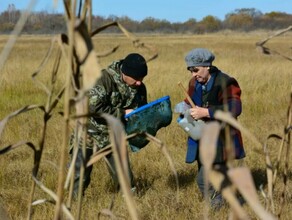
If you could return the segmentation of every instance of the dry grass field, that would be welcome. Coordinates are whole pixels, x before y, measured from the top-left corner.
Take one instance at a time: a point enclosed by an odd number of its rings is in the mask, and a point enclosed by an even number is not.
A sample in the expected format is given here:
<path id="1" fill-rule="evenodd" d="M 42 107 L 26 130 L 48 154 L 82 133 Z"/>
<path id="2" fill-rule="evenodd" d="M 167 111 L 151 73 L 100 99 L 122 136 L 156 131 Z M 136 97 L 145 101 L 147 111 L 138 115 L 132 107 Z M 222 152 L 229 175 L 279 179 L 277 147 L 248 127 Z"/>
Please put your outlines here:
<path id="1" fill-rule="evenodd" d="M 247 33 L 223 33 L 210 35 L 162 36 L 158 35 L 152 36 L 144 35 L 138 36 L 143 42 L 153 45 L 158 51 L 159 57 L 149 63 L 149 73 L 145 79 L 148 90 L 148 100 L 152 101 L 166 95 L 170 95 L 172 106 L 184 99 L 184 95 L 177 85 L 181 81 L 186 88 L 190 75 L 185 66 L 184 57 L 189 50 L 198 47 L 208 48 L 217 56 L 213 64 L 237 79 L 242 89 L 243 112 L 238 121 L 264 144 L 270 133 L 282 136 L 287 120 L 287 111 L 290 100 L 292 81 L 292 62 L 278 55 L 265 55 L 256 50 L 255 43 L 267 37 L 268 33 Z M 176 123 L 177 114 L 173 113 L 173 120 L 170 126 L 160 129 L 156 137 L 164 142 L 173 161 L 179 178 L 179 190 L 177 199 L 175 178 L 166 158 L 155 143 L 151 142 L 144 149 L 137 153 L 129 153 L 137 185 L 138 192 L 134 197 L 140 219 L 204 219 L 204 201 L 198 190 L 195 180 L 197 164 L 185 164 L 186 142 L 186 135 Z M 21 36 L 14 46 L 4 66 L 0 71 L 0 120 L 12 112 L 27 105 L 36 104 L 45 104 L 46 94 L 34 81 L 31 76 L 40 64 L 50 45 L 52 36 Z M 7 211 L 11 219 L 27 219 L 28 202 L 32 182 L 31 175 L 33 163 L 33 153 L 28 147 L 22 147 L 0 156 L 0 201 Z M 101 210 L 110 208 L 113 196 L 115 197 L 112 209 L 113 214 L 119 219 L 130 219 L 123 195 L 115 192 L 104 162 L 100 161 L 94 165 L 91 183 L 84 196 L 81 219 L 98 219 L 98 214 Z M 48 132 L 42 162 L 39 173 L 39 179 L 51 190 L 56 191 L 59 159 L 64 119 L 58 112 L 63 111 L 63 101 L 61 100 L 48 124 Z M 23 140 L 38 144 L 40 140 L 42 121 L 42 111 L 34 110 L 18 116 L 9 121 L 2 134 L 0 141 L 0 149 L 8 145 Z M 260 200 L 264 207 L 265 201 L 260 188 L 267 192 L 267 184 L 265 159 L 262 148 L 255 145 L 248 136 L 243 135 L 247 157 L 240 163 L 251 170 Z M 99 59 L 101 67 L 106 67 L 112 60 L 122 58 L 130 52 L 138 52 L 147 57 L 151 56 L 147 51 L 133 47 L 131 41 L 124 36 L 101 35 L 93 38 L 95 51 L 100 52 L 106 51 L 120 44 L 119 49 L 112 55 Z M 291 57 L 292 35 L 284 35 L 271 40 L 268 46 Z M 285 191 L 283 211 L 281 219 L 292 219 L 292 173 L 290 168 L 288 174 L 288 184 Z M 42 204 L 33 207 L 32 219 L 54 219 L 54 204 Z M 281 193 L 283 189 L 283 174 L 284 166 L 282 157 L 274 194 L 276 214 L 280 210 Z M 53 51 L 53 56 L 37 78 L 46 84 L 50 81 L 55 51 Z M 219 211 L 209 211 L 209 219 L 228 219 L 229 209 L 228 205 Z M 66 62 L 62 61 L 56 85 L 61 88 L 67 71 Z M 275 163 L 280 141 L 270 140 L 271 162 Z M 47 194 L 36 188 L 35 199 L 49 198 Z M 259 219 L 249 206 L 244 207 L 251 219 Z M 0 52 L 8 40 L 8 36 L 0 36 Z M 109 217 L 100 217 L 101 220 Z M 75 207 L 73 203 L 72 213 Z"/>

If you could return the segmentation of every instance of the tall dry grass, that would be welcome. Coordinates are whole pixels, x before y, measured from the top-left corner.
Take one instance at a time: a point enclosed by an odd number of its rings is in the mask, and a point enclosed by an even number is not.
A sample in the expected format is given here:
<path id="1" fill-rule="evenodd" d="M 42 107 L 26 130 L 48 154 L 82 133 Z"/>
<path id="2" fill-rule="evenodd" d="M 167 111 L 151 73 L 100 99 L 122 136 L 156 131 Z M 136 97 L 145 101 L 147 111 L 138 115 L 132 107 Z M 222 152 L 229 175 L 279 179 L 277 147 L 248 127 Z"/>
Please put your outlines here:
<path id="1" fill-rule="evenodd" d="M 237 78 L 242 90 L 243 113 L 239 118 L 240 123 L 264 143 L 268 135 L 272 133 L 282 135 L 286 120 L 286 115 L 289 102 L 292 83 L 291 62 L 277 55 L 267 56 L 258 52 L 255 47 L 256 42 L 266 37 L 266 34 L 259 33 L 247 34 L 221 33 L 212 35 L 176 36 L 139 36 L 144 42 L 154 45 L 158 49 L 159 57 L 155 60 L 149 63 L 149 73 L 145 79 L 148 90 L 148 98 L 150 102 L 165 95 L 170 95 L 173 106 L 185 97 L 176 83 L 182 82 L 186 88 L 190 75 L 185 66 L 184 57 L 188 51 L 196 47 L 204 47 L 213 51 L 216 56 L 214 64 L 223 71 Z M 156 145 L 152 142 L 138 153 L 129 153 L 137 184 L 138 192 L 134 198 L 141 219 L 202 219 L 204 215 L 204 202 L 195 182 L 197 164 L 184 164 L 186 145 L 186 134 L 177 126 L 175 113 L 171 125 L 158 131 L 157 137 L 165 143 L 173 160 L 178 174 L 180 186 L 179 195 L 179 201 L 176 200 L 176 185 L 174 177 L 166 159 Z M 46 95 L 43 91 L 34 84 L 30 75 L 36 70 L 50 45 L 51 36 L 21 36 L 17 41 L 6 63 L 0 71 L 0 120 L 11 112 L 26 105 L 37 104 L 44 104 Z M 27 149 L 21 148 L 0 156 L 0 198 L 12 219 L 25 219 L 27 215 L 27 204 L 29 200 L 33 154 Z M 83 200 L 82 213 L 82 219 L 97 219 L 100 211 L 110 207 L 113 195 L 116 197 L 113 209 L 114 214 L 120 219 L 129 219 L 129 214 L 124 199 L 121 194 L 116 194 L 104 162 L 98 162 L 94 167 L 91 184 L 87 190 Z M 56 191 L 58 167 L 51 163 L 58 164 L 62 137 L 63 119 L 61 115 L 55 114 L 48 124 L 48 133 L 43 158 L 39 173 L 39 179 L 51 189 Z M 10 120 L 0 140 L 0 147 L 22 140 L 30 140 L 37 144 L 42 123 L 41 113 L 35 110 Z M 119 44 L 120 48 L 110 56 L 99 59 L 100 65 L 105 68 L 112 60 L 121 58 L 133 51 L 148 55 L 144 50 L 134 48 L 129 40 L 123 36 L 101 35 L 93 38 L 94 46 L 96 51 L 105 51 Z M 267 191 L 267 184 L 264 155 L 262 149 L 255 145 L 248 137 L 244 136 L 244 143 L 247 155 L 243 162 L 252 172 L 256 186 Z M 269 42 L 269 46 L 290 56 L 292 39 L 290 34 L 276 38 Z M 54 215 L 54 207 L 50 204 L 34 206 L 33 219 L 52 219 Z M 281 219 L 291 219 L 292 198 L 291 171 L 288 171 L 288 184 L 285 195 L 286 205 Z M 275 209 L 279 209 L 283 184 L 283 164 L 280 164 L 279 176 L 275 189 Z M 42 71 L 38 78 L 44 82 L 49 81 L 53 63 L 53 58 Z M 211 219 L 228 219 L 228 206 L 217 212 L 212 212 Z M 270 149 L 275 162 L 280 142 L 273 140 Z M 62 61 L 60 69 L 64 74 L 59 76 L 58 85 L 61 89 L 67 66 Z M 6 42 L 9 36 L 0 36 L 0 52 Z M 46 194 L 37 188 L 35 198 L 47 198 Z M 253 220 L 257 218 L 251 208 L 245 205 L 245 209 Z M 62 111 L 64 103 L 60 102 L 55 112 Z M 259 189 L 259 197 L 264 206 L 264 200 Z M 74 214 L 74 203 L 72 209 Z"/>

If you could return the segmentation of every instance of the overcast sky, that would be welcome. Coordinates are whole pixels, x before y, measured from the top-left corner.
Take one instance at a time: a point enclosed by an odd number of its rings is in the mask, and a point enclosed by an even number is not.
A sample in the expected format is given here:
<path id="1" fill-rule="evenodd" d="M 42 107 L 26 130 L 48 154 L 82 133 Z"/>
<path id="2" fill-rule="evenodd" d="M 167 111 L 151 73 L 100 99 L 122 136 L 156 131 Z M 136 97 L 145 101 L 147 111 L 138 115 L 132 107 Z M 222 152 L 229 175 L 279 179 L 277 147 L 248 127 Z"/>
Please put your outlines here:
<path id="1" fill-rule="evenodd" d="M 191 18 L 194 18 L 198 21 L 202 20 L 205 16 L 210 15 L 214 16 L 224 21 L 225 15 L 237 9 L 246 8 L 254 8 L 264 13 L 273 12 L 271 11 L 282 12 L 292 14 L 292 0 L 92 0 L 93 8 L 93 14 L 107 17 L 111 15 L 119 16 L 127 16 L 134 20 L 140 21 L 148 17 L 152 17 L 158 19 L 164 19 L 173 22 L 184 22 Z M 30 4 L 34 5 L 33 10 L 36 11 L 59 12 L 63 13 L 64 9 L 63 4 L 63 0 L 1 0 L 0 9 L 0 13 L 8 9 L 9 4 L 14 4 L 16 9 L 21 10 L 27 9 Z"/>

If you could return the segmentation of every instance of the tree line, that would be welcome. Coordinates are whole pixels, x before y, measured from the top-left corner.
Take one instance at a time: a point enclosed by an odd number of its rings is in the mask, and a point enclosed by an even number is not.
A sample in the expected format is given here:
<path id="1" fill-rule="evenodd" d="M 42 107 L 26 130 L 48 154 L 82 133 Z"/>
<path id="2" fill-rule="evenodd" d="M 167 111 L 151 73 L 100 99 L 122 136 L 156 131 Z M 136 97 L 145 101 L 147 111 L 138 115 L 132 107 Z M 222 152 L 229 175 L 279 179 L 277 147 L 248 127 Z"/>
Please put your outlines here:
<path id="1" fill-rule="evenodd" d="M 224 20 L 221 20 L 214 16 L 208 15 L 198 22 L 195 18 L 191 18 L 184 22 L 173 22 L 173 23 L 163 19 L 157 19 L 152 17 L 148 17 L 141 21 L 134 20 L 126 16 L 118 17 L 113 15 L 106 17 L 95 15 L 92 16 L 92 28 L 94 29 L 115 21 L 119 22 L 128 30 L 133 33 L 151 33 L 180 34 L 198 34 L 211 33 L 225 30 L 242 31 L 247 32 L 261 29 L 262 30 L 275 30 L 285 28 L 292 24 L 292 15 L 281 12 L 274 12 L 264 13 L 254 8 L 244 8 L 240 9 L 237 9 L 225 15 Z M 66 25 L 64 15 L 59 13 L 49 13 L 45 11 L 31 13 L 23 29 L 23 33 L 30 34 L 53 34 L 66 32 Z M 7 34 L 11 32 L 19 19 L 21 15 L 21 11 L 9 6 L 9 8 L 0 14 L 0 34 Z M 112 27 L 105 30 L 102 32 L 111 33 L 120 33 L 120 29 Z"/>

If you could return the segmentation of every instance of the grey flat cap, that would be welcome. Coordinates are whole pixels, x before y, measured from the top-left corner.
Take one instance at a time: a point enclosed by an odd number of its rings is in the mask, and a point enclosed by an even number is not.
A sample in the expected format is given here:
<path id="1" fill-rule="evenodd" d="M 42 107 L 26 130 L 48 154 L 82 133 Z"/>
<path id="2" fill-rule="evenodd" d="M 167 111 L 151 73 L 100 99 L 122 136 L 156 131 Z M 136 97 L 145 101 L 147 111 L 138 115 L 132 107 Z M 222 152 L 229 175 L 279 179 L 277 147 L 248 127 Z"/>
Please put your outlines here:
<path id="1" fill-rule="evenodd" d="M 194 67 L 201 66 L 211 66 L 213 61 L 215 58 L 214 54 L 209 51 L 209 50 L 202 48 L 197 48 L 192 50 L 186 55 L 185 60 L 187 67 L 189 67 L 196 66 Z"/>

